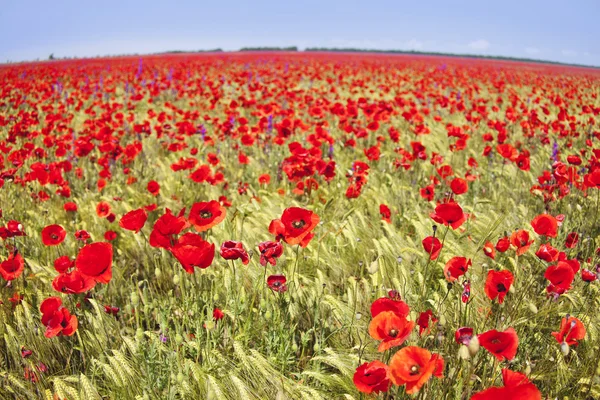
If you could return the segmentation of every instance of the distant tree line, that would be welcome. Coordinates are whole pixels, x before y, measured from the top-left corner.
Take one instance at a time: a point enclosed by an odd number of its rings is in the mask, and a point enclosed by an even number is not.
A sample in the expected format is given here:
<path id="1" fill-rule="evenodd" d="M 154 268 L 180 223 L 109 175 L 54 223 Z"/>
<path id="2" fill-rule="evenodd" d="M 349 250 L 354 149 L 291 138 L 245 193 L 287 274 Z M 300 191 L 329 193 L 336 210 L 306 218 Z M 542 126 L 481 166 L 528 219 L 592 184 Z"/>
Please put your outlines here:
<path id="1" fill-rule="evenodd" d="M 463 58 L 471 58 L 497 60 L 501 60 L 519 62 L 538 63 L 569 66 L 588 67 L 597 68 L 599 67 L 581 64 L 569 63 L 536 59 L 495 55 L 460 54 L 452 53 L 420 51 L 412 50 L 381 50 L 352 48 L 336 48 L 314 47 L 310 47 L 303 50 L 306 52 L 338 52 L 361 53 L 399 54 L 433 56 L 439 56 Z"/>
<path id="2" fill-rule="evenodd" d="M 287 47 L 242 47 L 239 51 L 243 52 L 246 51 L 277 51 L 294 52 L 298 51 L 298 47 L 296 46 L 291 46 Z"/>

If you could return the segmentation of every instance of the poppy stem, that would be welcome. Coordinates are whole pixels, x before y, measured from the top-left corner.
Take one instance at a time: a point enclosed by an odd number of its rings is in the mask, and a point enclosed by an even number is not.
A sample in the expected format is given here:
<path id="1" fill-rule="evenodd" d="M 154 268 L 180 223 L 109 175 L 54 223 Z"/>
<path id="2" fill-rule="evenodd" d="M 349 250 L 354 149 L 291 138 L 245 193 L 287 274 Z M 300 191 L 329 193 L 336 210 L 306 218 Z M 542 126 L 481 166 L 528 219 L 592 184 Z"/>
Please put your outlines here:
<path id="1" fill-rule="evenodd" d="M 428 278 L 429 278 L 427 274 L 428 273 L 429 265 L 431 264 L 432 258 L 431 253 L 428 262 L 425 267 L 423 277 L 425 286 L 426 286 L 425 290 L 423 300 L 426 300 L 429 294 L 429 290 L 430 288 L 428 284 L 427 286 Z M 443 236 L 441 244 L 440 252 L 436 260 L 439 259 L 442 253 L 443 252 L 445 239 L 451 225 L 447 225 L 446 229 Z"/>
<path id="2" fill-rule="evenodd" d="M 239 291 L 237 287 L 237 281 L 235 264 L 233 260 L 231 260 L 231 264 L 233 272 L 232 287 L 233 292 L 234 291 L 234 321 L 233 323 L 235 327 L 237 320 L 237 315 L 239 296 Z"/>
<path id="3" fill-rule="evenodd" d="M 299 285 L 296 281 L 296 275 L 297 267 L 299 259 L 299 253 L 300 245 L 296 245 L 295 260 L 295 261 L 292 274 L 292 281 L 294 284 L 294 289 L 296 293 Z"/>

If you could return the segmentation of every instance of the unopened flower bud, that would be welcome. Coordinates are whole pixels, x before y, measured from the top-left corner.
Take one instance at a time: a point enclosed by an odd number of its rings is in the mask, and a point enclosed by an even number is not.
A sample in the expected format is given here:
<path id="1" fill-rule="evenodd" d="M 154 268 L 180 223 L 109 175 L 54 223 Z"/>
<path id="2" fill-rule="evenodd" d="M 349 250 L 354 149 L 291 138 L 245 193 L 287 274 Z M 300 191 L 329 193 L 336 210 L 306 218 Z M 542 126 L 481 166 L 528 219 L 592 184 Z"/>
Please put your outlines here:
<path id="1" fill-rule="evenodd" d="M 464 345 L 461 345 L 458 352 L 458 357 L 461 359 L 466 360 L 470 359 L 471 355 L 470 356 L 470 351 L 468 347 Z"/>
<path id="2" fill-rule="evenodd" d="M 566 356 L 568 355 L 570 351 L 570 347 L 569 346 L 566 342 L 562 342 L 560 348 L 563 355 Z"/>
<path id="3" fill-rule="evenodd" d="M 477 336 L 473 336 L 469 343 L 468 348 L 469 352 L 472 357 L 478 352 L 480 345 L 479 341 Z"/>

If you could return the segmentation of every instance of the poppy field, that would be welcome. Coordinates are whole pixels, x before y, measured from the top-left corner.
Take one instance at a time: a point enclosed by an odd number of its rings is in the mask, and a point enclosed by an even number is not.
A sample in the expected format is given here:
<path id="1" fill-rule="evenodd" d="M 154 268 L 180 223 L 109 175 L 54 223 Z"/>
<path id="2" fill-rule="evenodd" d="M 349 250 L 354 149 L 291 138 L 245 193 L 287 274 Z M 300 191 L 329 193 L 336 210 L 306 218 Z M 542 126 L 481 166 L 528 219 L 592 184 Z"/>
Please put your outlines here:
<path id="1" fill-rule="evenodd" d="M 238 53 L 161 55 L 0 65 L 0 399 L 26 399 L 584 399 L 600 398 L 600 129 L 600 73 L 598 69 L 440 57 L 329 53 Z"/>

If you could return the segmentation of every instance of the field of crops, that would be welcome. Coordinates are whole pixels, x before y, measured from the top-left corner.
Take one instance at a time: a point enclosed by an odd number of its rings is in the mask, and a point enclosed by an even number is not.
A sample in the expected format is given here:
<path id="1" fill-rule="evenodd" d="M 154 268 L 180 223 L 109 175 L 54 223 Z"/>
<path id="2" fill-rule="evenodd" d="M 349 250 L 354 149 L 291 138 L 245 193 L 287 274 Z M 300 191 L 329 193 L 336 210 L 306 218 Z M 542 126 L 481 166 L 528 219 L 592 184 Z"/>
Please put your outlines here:
<path id="1" fill-rule="evenodd" d="M 62 61 L 0 66 L 0 399 L 503 399 L 600 399 L 600 207 L 600 70 L 451 58 L 350 54 L 257 52 L 253 53 L 188 54 Z"/>

